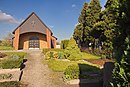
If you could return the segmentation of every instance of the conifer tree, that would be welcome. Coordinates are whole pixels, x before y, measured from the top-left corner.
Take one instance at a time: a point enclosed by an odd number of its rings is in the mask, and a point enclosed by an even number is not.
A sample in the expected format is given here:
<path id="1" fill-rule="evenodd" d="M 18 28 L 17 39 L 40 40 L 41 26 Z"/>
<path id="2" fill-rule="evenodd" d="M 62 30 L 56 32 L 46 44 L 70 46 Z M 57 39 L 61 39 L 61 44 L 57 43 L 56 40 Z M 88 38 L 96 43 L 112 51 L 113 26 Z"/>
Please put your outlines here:
<path id="1" fill-rule="evenodd" d="M 80 43 L 81 47 L 88 47 L 90 42 L 94 41 L 93 40 L 93 36 L 92 33 L 93 29 L 93 25 L 99 20 L 99 16 L 101 9 L 100 3 L 99 0 L 91 0 L 90 4 L 85 3 L 87 2 L 84 3 L 83 8 L 79 17 L 78 22 L 79 22 L 74 31 L 74 32 L 73 36 L 76 41 L 77 39 L 79 43 L 78 44 Z"/>
<path id="2" fill-rule="evenodd" d="M 87 14 L 87 9 L 88 9 L 88 3 L 85 2 L 84 4 L 80 15 L 78 19 L 78 23 L 74 31 L 74 33 L 73 36 L 74 38 L 80 46 L 83 47 L 86 44 L 87 45 L 88 44 L 88 39 L 87 36 L 89 36 L 89 26 L 87 30 L 86 28 L 88 23 L 87 23 L 88 22 L 86 18 L 89 15 Z M 87 42 L 87 43 L 86 42 Z M 87 47 L 88 47 L 88 46 Z"/>

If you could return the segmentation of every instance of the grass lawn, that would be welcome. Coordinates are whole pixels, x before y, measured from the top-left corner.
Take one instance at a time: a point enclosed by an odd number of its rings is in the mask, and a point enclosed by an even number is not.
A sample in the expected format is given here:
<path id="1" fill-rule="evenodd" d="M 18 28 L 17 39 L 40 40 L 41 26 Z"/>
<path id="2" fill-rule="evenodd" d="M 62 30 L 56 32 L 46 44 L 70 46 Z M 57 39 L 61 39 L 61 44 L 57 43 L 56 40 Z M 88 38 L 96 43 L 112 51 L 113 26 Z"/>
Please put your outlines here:
<path id="1" fill-rule="evenodd" d="M 99 67 L 98 66 L 90 65 L 84 62 L 76 61 L 78 62 L 74 61 L 69 61 L 55 60 L 46 60 L 49 62 L 47 62 L 49 69 L 50 67 L 53 71 L 60 72 L 64 72 L 66 68 L 70 65 L 74 64 L 78 64 L 78 65 L 81 70 L 90 72 L 91 71 L 95 71 L 99 70 Z"/>
<path id="2" fill-rule="evenodd" d="M 18 81 L 11 81 L 9 82 L 0 82 L 0 87 L 26 87 L 28 86 L 26 84 L 22 84 Z M 22 85 L 23 86 L 21 86 L 21 85 Z"/>
<path id="3" fill-rule="evenodd" d="M 5 57 L 5 59 L 0 60 L 0 68 L 5 69 L 11 69 L 16 68 L 20 68 L 21 62 L 22 64 L 24 57 L 28 54 L 24 52 L 6 52 L 4 53 L 8 55 Z"/>
<path id="4" fill-rule="evenodd" d="M 0 87 L 20 87 L 20 82 L 15 81 L 12 81 L 8 82 L 0 82 Z"/>
<path id="5" fill-rule="evenodd" d="M 91 54 L 82 52 L 82 55 L 83 59 L 100 59 L 101 57 L 102 56 L 98 56 Z"/>
<path id="6" fill-rule="evenodd" d="M 14 48 L 9 46 L 0 46 L 0 50 L 14 50 Z"/>

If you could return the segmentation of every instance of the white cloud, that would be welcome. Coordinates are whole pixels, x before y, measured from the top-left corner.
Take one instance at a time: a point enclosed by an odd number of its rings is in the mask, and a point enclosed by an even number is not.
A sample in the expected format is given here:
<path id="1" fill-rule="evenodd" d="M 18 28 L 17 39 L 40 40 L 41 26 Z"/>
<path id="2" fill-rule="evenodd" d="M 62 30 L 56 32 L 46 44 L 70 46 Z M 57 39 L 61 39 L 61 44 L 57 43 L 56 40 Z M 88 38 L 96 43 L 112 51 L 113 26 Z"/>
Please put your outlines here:
<path id="1" fill-rule="evenodd" d="M 72 8 L 76 7 L 76 5 L 74 4 L 72 4 Z"/>
<path id="2" fill-rule="evenodd" d="M 5 13 L 0 10 L 0 22 L 5 23 L 18 24 L 21 22 L 15 19 L 17 18 L 15 18 L 9 14 Z"/>

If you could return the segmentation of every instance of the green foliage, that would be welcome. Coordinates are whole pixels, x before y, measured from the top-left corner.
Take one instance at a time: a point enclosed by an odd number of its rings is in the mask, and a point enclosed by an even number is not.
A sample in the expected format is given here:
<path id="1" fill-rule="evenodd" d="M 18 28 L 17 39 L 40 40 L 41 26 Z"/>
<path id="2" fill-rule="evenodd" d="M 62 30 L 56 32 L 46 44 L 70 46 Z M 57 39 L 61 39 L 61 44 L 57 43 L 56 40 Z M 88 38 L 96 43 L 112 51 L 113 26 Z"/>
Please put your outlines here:
<path id="1" fill-rule="evenodd" d="M 73 34 L 74 39 L 76 40 L 79 46 L 83 46 L 85 44 L 83 43 L 88 43 L 89 37 L 88 39 L 90 28 L 90 27 L 86 25 L 89 25 L 89 21 L 87 20 L 88 14 L 87 12 L 88 8 L 88 3 L 85 2 L 82 9 L 81 13 L 78 19 L 78 22 Z"/>
<path id="2" fill-rule="evenodd" d="M 54 59 L 52 58 L 57 59 L 58 57 L 58 52 L 54 51 L 49 51 L 45 54 L 45 58 L 48 59 Z"/>
<path id="3" fill-rule="evenodd" d="M 74 31 L 73 38 L 74 36 L 74 38 L 77 42 L 79 46 L 83 47 L 87 47 L 88 49 L 90 41 L 92 43 L 94 43 L 94 39 L 97 38 L 95 34 L 96 34 L 100 33 L 97 31 L 97 32 L 94 30 L 98 28 L 93 29 L 94 24 L 97 22 L 98 22 L 100 13 L 101 12 L 101 8 L 99 0 L 91 0 L 91 2 L 89 4 L 85 2 L 82 9 L 81 13 L 78 20 L 78 23 Z"/>
<path id="4" fill-rule="evenodd" d="M 68 46 L 69 40 L 62 40 L 61 43 L 61 47 L 60 45 L 61 49 L 64 49 Z"/>
<path id="5" fill-rule="evenodd" d="M 77 45 L 75 40 L 72 38 L 71 38 L 68 44 L 68 47 L 64 50 L 65 56 L 67 59 L 75 61 L 76 60 L 81 60 L 82 58 L 82 56 L 80 50 Z"/>
<path id="6" fill-rule="evenodd" d="M 130 87 L 130 67 L 129 69 L 130 65 L 130 36 L 129 31 L 130 33 L 130 26 L 129 28 L 130 22 L 130 1 L 128 0 L 108 0 L 107 5 L 111 9 L 108 9 L 114 11 L 116 10 L 117 17 L 116 21 L 117 27 L 115 30 L 116 31 L 115 36 L 113 40 L 113 46 L 115 54 L 116 61 L 114 71 L 113 69 L 112 79 L 111 83 L 112 87 Z"/>
<path id="7" fill-rule="evenodd" d="M 14 48 L 10 46 L 0 46 L 0 50 L 13 50 Z"/>
<path id="8" fill-rule="evenodd" d="M 20 82 L 15 81 L 12 81 L 8 82 L 0 82 L 0 87 L 20 87 Z"/>
<path id="9" fill-rule="evenodd" d="M 9 40 L 2 40 L 2 43 L 1 41 L 0 46 L 3 46 L 12 47 L 12 42 Z"/>
<path id="10" fill-rule="evenodd" d="M 73 65 L 69 65 L 65 70 L 64 74 L 64 78 L 68 79 L 69 80 L 74 79 L 78 79 L 80 74 L 80 72 L 78 64 L 71 64 Z"/>
<path id="11" fill-rule="evenodd" d="M 130 79 L 129 80 L 130 76 L 130 72 L 126 70 L 130 70 L 127 68 L 130 67 L 130 64 L 129 64 L 126 62 L 122 60 L 121 63 L 122 64 L 116 63 L 115 62 L 115 67 L 113 71 L 113 75 L 112 76 L 113 78 L 111 82 L 112 87 L 130 87 L 130 81 L 129 83 Z"/>

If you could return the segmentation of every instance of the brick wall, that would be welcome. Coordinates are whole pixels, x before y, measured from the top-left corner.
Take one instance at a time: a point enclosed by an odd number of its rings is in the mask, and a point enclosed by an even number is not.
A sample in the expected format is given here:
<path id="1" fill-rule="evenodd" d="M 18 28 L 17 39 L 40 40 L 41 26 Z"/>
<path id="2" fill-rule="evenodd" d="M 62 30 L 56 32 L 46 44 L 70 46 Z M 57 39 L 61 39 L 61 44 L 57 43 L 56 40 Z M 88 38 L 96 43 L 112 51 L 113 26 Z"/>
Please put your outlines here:
<path id="1" fill-rule="evenodd" d="M 19 34 L 20 36 L 19 32 L 20 34 L 20 29 L 18 28 L 15 32 L 14 38 L 15 37 L 13 41 L 13 47 L 16 49 L 14 50 L 18 50 L 19 46 Z"/>
<path id="2" fill-rule="evenodd" d="M 51 33 L 47 28 L 46 30 L 46 34 L 47 44 L 48 48 L 51 48 Z"/>

